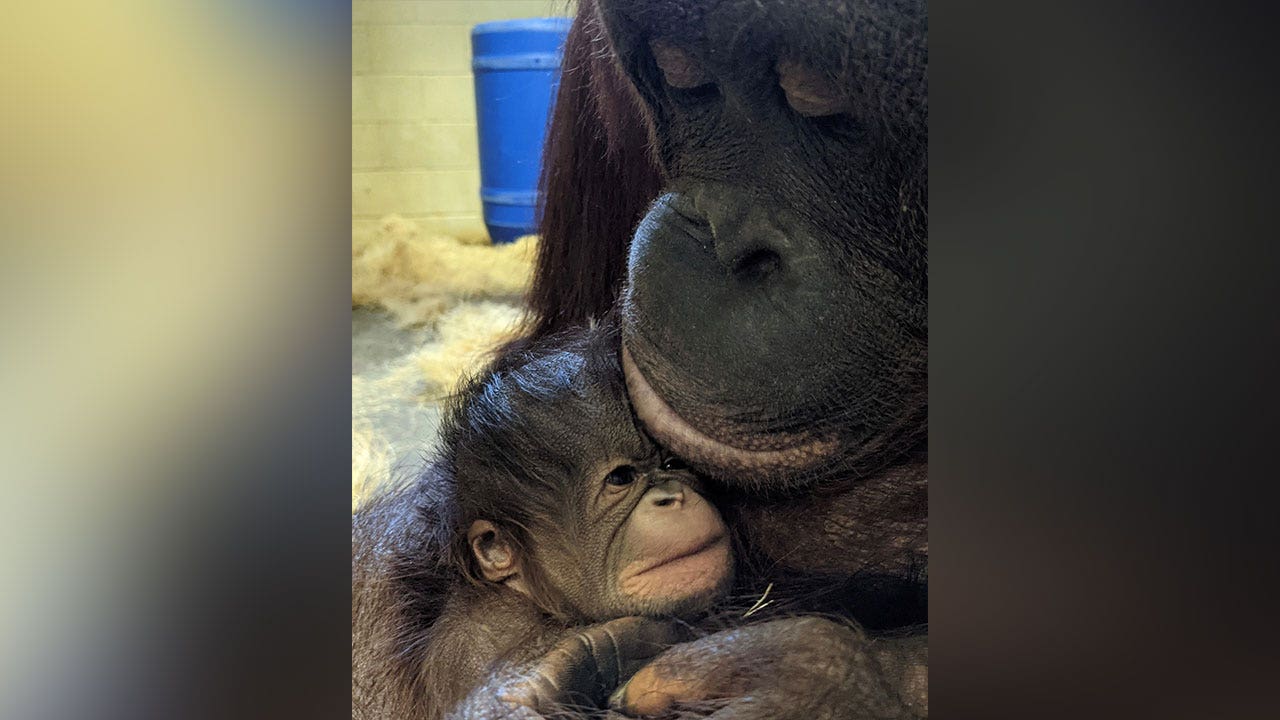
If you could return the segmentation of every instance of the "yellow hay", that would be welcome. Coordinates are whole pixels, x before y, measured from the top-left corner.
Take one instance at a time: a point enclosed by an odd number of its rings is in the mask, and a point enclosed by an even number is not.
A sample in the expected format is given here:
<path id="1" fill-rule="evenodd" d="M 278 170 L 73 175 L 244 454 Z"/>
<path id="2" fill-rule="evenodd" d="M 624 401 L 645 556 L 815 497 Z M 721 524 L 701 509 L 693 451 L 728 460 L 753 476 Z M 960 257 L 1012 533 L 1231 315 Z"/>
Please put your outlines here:
<path id="1" fill-rule="evenodd" d="M 438 340 L 425 346 L 415 357 L 430 390 L 443 394 L 451 393 L 461 377 L 479 370 L 492 356 L 492 351 L 518 335 L 523 313 L 520 308 L 506 304 L 490 302 L 460 304 L 440 317 L 437 324 Z"/>
<path id="2" fill-rule="evenodd" d="M 352 431 L 352 511 L 354 512 L 367 494 L 388 476 L 390 464 L 386 446 L 368 427 L 362 424 L 359 428 L 353 420 Z"/>
<path id="3" fill-rule="evenodd" d="M 360 241 L 352 239 L 352 305 L 382 306 L 394 314 L 403 325 L 431 324 L 450 308 L 464 301 L 482 299 L 503 299 L 518 301 L 528 284 L 536 251 L 536 236 L 526 236 L 506 245 L 478 244 L 442 236 L 423 236 L 417 224 L 394 215 L 386 217 L 372 238 Z"/>

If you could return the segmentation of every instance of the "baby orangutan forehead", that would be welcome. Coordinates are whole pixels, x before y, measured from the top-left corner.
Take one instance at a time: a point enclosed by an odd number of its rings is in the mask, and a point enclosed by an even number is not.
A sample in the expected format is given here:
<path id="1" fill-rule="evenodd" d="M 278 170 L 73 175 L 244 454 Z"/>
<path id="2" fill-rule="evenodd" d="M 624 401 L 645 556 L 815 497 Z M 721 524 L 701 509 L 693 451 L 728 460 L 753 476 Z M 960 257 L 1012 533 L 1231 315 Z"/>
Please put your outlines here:
<path id="1" fill-rule="evenodd" d="M 650 445 L 646 436 L 641 432 L 623 399 L 613 394 L 596 391 L 568 402 L 548 404 L 545 409 L 552 412 L 542 413 L 540 426 L 532 431 L 544 436 L 550 454 L 567 460 L 565 469 L 576 475 L 599 470 L 601 464 L 624 458 L 640 458 L 649 453 Z"/>
<path id="2" fill-rule="evenodd" d="M 541 357 L 496 380 L 491 388 L 493 404 L 502 407 L 500 424 L 505 425 L 512 448 L 528 461 L 541 463 L 545 468 L 575 474 L 613 458 L 642 456 L 649 451 L 649 442 L 637 426 L 626 399 L 620 370 L 611 364 L 587 359 L 577 352 L 563 351 Z"/>

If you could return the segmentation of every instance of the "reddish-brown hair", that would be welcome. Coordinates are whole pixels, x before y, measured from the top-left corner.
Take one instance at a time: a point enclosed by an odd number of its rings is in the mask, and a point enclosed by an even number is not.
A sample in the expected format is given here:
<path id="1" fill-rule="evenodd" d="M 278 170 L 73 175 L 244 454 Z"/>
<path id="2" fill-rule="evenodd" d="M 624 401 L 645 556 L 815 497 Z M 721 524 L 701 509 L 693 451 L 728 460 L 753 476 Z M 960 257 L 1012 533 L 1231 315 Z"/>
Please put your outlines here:
<path id="1" fill-rule="evenodd" d="M 594 0 L 582 0 L 565 45 L 562 76 L 546 141 L 541 182 L 540 244 L 534 279 L 528 297 L 534 338 L 543 337 L 591 318 L 600 318 L 612 307 L 626 272 L 627 253 L 633 230 L 650 203 L 659 195 L 662 175 L 649 154 L 649 127 L 632 89 L 617 60 Z"/>

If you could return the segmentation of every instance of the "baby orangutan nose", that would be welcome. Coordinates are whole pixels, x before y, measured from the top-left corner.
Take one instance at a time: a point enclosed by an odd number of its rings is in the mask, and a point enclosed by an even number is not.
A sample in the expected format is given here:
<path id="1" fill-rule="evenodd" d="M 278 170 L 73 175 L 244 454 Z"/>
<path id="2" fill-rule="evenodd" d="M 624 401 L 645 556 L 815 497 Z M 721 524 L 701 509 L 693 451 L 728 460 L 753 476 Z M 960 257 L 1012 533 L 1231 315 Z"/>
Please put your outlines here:
<path id="1" fill-rule="evenodd" d="M 668 480 L 652 487 L 646 495 L 645 500 L 659 507 L 682 507 L 685 501 L 685 485 L 677 480 Z"/>

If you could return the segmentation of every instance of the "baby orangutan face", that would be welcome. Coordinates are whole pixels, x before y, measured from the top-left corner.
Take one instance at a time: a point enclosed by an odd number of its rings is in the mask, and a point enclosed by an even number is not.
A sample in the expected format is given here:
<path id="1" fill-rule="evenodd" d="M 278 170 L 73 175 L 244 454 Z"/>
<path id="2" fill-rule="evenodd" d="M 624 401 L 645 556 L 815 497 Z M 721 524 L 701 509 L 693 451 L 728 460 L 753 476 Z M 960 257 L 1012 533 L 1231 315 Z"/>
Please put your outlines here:
<path id="1" fill-rule="evenodd" d="M 485 520 L 475 521 L 468 532 L 471 547 L 486 580 L 501 582 L 550 608 L 569 606 L 568 614 L 595 621 L 630 615 L 688 615 L 705 609 L 728 590 L 733 574 L 733 557 L 727 529 L 715 507 L 700 494 L 698 479 L 672 458 L 662 462 L 650 454 L 650 459 L 595 466 L 595 472 L 584 478 L 574 514 L 560 523 L 547 523 L 533 529 L 530 547 L 522 554 L 509 542 L 510 535 L 501 525 Z"/>
<path id="2" fill-rule="evenodd" d="M 618 538 L 611 587 L 620 608 L 629 608 L 636 612 L 675 613 L 686 607 L 692 609 L 723 594 L 732 572 L 732 555 L 727 530 L 718 512 L 698 491 L 692 474 L 667 467 L 642 474 L 632 465 L 622 465 L 610 472 L 596 501 L 604 513 L 616 508 L 626 513 Z"/>
<path id="3" fill-rule="evenodd" d="M 465 531 L 465 544 L 457 548 L 470 578 L 503 584 L 527 596 L 549 614 L 576 621 L 598 621 L 633 615 L 683 615 L 705 610 L 728 590 L 734 578 L 730 537 L 717 509 L 703 496 L 704 486 L 695 474 L 653 442 L 639 427 L 629 404 L 612 336 L 594 332 L 533 353 L 509 369 L 498 369 L 469 389 L 447 426 L 445 442 L 450 448 Z"/>

